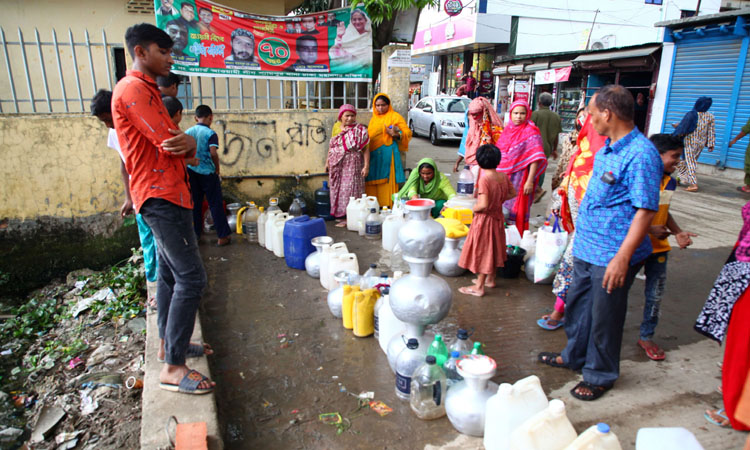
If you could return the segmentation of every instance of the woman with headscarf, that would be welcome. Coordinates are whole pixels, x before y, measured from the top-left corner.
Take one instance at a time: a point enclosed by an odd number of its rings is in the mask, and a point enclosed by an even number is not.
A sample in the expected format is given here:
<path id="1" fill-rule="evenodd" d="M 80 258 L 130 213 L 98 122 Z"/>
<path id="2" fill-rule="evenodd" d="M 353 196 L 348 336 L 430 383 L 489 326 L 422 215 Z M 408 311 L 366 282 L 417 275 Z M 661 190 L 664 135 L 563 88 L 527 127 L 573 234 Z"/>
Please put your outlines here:
<path id="1" fill-rule="evenodd" d="M 470 102 L 466 115 L 466 128 L 458 152 L 458 158 L 453 169 L 456 173 L 461 162 L 465 158 L 465 164 L 471 167 L 476 165 L 476 154 L 477 150 L 481 145 L 489 143 L 496 144 L 503 130 L 502 121 L 492 106 L 489 100 L 483 97 L 478 97 Z M 477 172 L 473 170 L 475 177 Z"/>
<path id="2" fill-rule="evenodd" d="M 714 117 L 712 113 L 707 112 L 712 104 L 712 97 L 699 97 L 692 110 L 685 115 L 679 124 L 672 124 L 675 128 L 672 134 L 684 138 L 684 160 L 677 166 L 680 182 L 688 184 L 684 191 L 693 192 L 698 190 L 696 174 L 696 162 L 704 147 L 708 147 L 710 153 L 714 150 L 715 142 L 715 134 Z"/>
<path id="3" fill-rule="evenodd" d="M 721 388 L 724 408 L 706 411 L 704 417 L 713 424 L 724 427 L 731 427 L 737 430 L 746 431 L 750 428 L 737 417 L 737 409 L 750 368 L 750 329 L 747 325 L 750 320 L 750 201 L 742 209 L 743 227 L 740 232 L 735 248 L 715 281 L 714 286 L 694 326 L 696 331 L 720 343 L 724 341 L 725 346 L 724 359 L 722 365 L 722 383 Z"/>
<path id="4" fill-rule="evenodd" d="M 337 23 L 337 34 L 333 45 L 329 51 L 332 72 L 340 73 L 359 72 L 372 66 L 372 31 L 371 22 L 363 10 L 356 9 L 351 12 L 349 25 L 347 26 L 342 22 Z"/>
<path id="5" fill-rule="evenodd" d="M 399 191 L 398 184 L 403 183 L 405 179 L 400 152 L 408 152 L 408 144 L 411 138 L 411 132 L 402 116 L 393 110 L 390 99 L 386 94 L 380 93 L 375 96 L 373 103 L 373 114 L 368 127 L 370 141 L 369 145 L 370 155 L 370 170 L 365 181 L 365 190 L 368 196 L 376 196 L 380 206 L 392 206 L 393 195 Z"/>
<path id="6" fill-rule="evenodd" d="M 340 131 L 331 138 L 326 164 L 326 170 L 329 174 L 331 210 L 331 215 L 337 218 L 345 217 L 347 204 L 350 197 L 360 197 L 364 192 L 364 179 L 369 170 L 370 155 L 368 147 L 369 137 L 367 127 L 356 122 L 356 108 L 348 103 L 340 106 L 338 118 L 341 124 Z M 345 222 L 341 222 L 336 226 L 345 226 Z"/>
<path id="7" fill-rule="evenodd" d="M 568 289 L 572 281 L 573 271 L 573 245 L 575 238 L 575 229 L 574 225 L 577 218 L 579 207 L 585 193 L 592 174 L 595 156 L 599 149 L 603 147 L 607 138 L 596 133 L 591 123 L 591 116 L 586 116 L 578 134 L 574 153 L 570 157 L 556 194 L 561 198 L 560 217 L 564 228 L 570 235 L 570 240 L 562 258 L 560 266 L 554 279 L 552 292 L 556 297 L 553 312 L 542 316 L 537 322 L 540 327 L 547 330 L 555 330 L 563 326 L 564 307 Z"/>
<path id="8" fill-rule="evenodd" d="M 449 178 L 439 172 L 436 164 L 432 158 L 424 158 L 417 163 L 417 170 L 413 170 L 406 182 L 398 193 L 398 198 L 404 198 L 408 199 L 421 198 L 431 199 L 435 201 L 435 205 L 431 211 L 433 217 L 438 217 L 446 201 L 457 195 L 451 184 Z"/>
<path id="9" fill-rule="evenodd" d="M 507 174 L 517 193 L 516 197 L 506 201 L 503 208 L 509 212 L 507 219 L 514 221 L 521 236 L 528 227 L 530 209 L 534 199 L 535 188 L 538 184 L 540 175 L 545 171 L 547 164 L 541 133 L 534 123 L 530 121 L 529 107 L 525 100 L 517 100 L 510 105 L 510 119 L 495 145 L 499 148 L 502 154 L 502 159 L 498 170 Z"/>

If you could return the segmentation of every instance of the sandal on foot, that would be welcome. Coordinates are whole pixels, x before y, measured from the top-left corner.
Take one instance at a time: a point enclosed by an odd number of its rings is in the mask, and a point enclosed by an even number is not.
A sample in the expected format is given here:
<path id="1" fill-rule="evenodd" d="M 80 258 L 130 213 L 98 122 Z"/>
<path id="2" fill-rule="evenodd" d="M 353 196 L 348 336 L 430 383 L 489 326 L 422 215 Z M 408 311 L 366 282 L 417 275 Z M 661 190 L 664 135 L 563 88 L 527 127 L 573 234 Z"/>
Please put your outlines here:
<path id="1" fill-rule="evenodd" d="M 186 352 L 186 358 L 197 358 L 206 355 L 206 350 L 212 350 L 212 348 L 206 344 L 198 344 L 190 343 Z M 157 362 L 163 363 L 166 361 L 163 359 L 158 359 L 157 357 Z"/>
<path id="2" fill-rule="evenodd" d="M 659 348 L 656 344 L 651 341 L 646 341 L 639 339 L 636 344 L 645 351 L 648 358 L 654 361 L 660 361 L 665 360 L 666 356 L 662 349 Z M 651 342 L 653 345 L 648 347 L 646 344 L 647 342 Z"/>
<path id="3" fill-rule="evenodd" d="M 556 358 L 562 355 L 560 353 L 548 352 L 542 352 L 538 354 L 538 361 L 550 366 L 558 368 L 567 368 L 567 365 L 564 363 L 558 363 Z"/>
<path id="4" fill-rule="evenodd" d="M 724 428 L 730 428 L 731 426 L 730 422 L 727 416 L 726 416 L 724 408 L 722 408 L 715 411 L 706 411 L 704 414 L 704 418 L 709 422 L 717 426 Z M 712 417 L 714 415 L 718 417 L 722 420 L 717 420 Z"/>
<path id="5" fill-rule="evenodd" d="M 335 225 L 335 227 L 342 228 L 347 227 L 347 222 L 345 221 L 338 221 Z"/>
<path id="6" fill-rule="evenodd" d="M 696 192 L 699 190 L 697 185 L 691 185 L 689 186 L 684 188 L 683 190 L 689 192 Z"/>
<path id="7" fill-rule="evenodd" d="M 213 391 L 213 387 L 201 389 L 197 387 L 204 381 L 209 381 L 211 380 L 195 370 L 189 370 L 182 379 L 179 384 L 167 383 L 161 382 L 159 386 L 162 389 L 173 392 L 177 392 L 195 395 L 200 395 L 209 393 Z"/>
<path id="8" fill-rule="evenodd" d="M 737 190 L 744 193 L 750 193 L 750 186 L 739 186 L 741 187 L 737 187 Z"/>
<path id="9" fill-rule="evenodd" d="M 600 386 L 591 384 L 584 381 L 581 381 L 570 391 L 571 395 L 576 398 L 583 401 L 591 401 L 595 400 L 599 398 L 612 387 L 610 386 Z M 583 394 L 576 391 L 580 388 L 584 388 L 589 390 L 589 394 Z"/>
<path id="10" fill-rule="evenodd" d="M 564 325 L 564 319 L 559 320 L 551 319 L 549 315 L 546 315 L 541 318 L 537 320 L 537 325 L 546 330 L 552 331 L 558 329 Z"/>
<path id="11" fill-rule="evenodd" d="M 478 297 L 482 297 L 485 293 L 480 293 L 476 291 L 470 286 L 464 286 L 466 287 L 461 287 L 457 290 L 461 293 L 466 295 L 470 295 Z"/>

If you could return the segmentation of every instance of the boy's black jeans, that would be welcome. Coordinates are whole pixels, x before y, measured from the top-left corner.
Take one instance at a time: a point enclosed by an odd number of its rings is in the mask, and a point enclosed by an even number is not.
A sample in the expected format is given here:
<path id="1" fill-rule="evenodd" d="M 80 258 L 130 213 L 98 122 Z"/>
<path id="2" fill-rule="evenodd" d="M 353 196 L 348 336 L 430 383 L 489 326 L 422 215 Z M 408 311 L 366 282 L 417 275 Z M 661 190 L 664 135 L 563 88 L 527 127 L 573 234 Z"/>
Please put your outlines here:
<path id="1" fill-rule="evenodd" d="M 165 340 L 166 362 L 171 365 L 184 365 L 186 352 L 189 345 L 202 292 L 206 283 L 206 275 L 197 245 L 197 240 L 193 227 L 192 210 L 183 208 L 163 199 L 150 198 L 140 207 L 140 213 L 151 228 L 156 239 L 158 256 L 157 300 L 159 337 Z"/>

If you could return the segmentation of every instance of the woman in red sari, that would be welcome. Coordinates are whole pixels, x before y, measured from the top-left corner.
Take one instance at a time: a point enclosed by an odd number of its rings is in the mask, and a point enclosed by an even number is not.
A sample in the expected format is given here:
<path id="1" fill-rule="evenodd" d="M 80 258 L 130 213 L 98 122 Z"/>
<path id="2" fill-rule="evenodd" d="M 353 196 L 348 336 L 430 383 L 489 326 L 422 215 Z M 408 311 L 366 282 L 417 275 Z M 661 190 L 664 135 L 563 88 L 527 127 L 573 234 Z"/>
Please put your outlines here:
<path id="1" fill-rule="evenodd" d="M 508 212 L 506 219 L 514 221 L 521 235 L 527 230 L 530 210 L 534 197 L 535 188 L 538 184 L 539 178 L 545 171 L 547 164 L 547 160 L 543 148 L 543 143 L 540 131 L 536 125 L 530 121 L 530 111 L 527 103 L 523 100 L 517 100 L 510 105 L 510 120 L 506 125 L 499 139 L 495 144 L 500 150 L 502 154 L 501 163 L 497 170 L 506 173 L 517 192 L 517 196 L 506 201 L 503 206 Z"/>
<path id="2" fill-rule="evenodd" d="M 341 131 L 331 138 L 326 164 L 326 170 L 329 174 L 331 214 L 338 219 L 346 215 L 346 207 L 350 197 L 359 197 L 365 192 L 364 185 L 364 178 L 368 175 L 370 154 L 368 149 L 369 139 L 368 128 L 356 122 L 356 110 L 354 106 L 349 104 L 345 104 L 340 107 L 338 117 L 341 123 Z M 340 220 L 338 226 L 345 226 L 345 222 Z"/>

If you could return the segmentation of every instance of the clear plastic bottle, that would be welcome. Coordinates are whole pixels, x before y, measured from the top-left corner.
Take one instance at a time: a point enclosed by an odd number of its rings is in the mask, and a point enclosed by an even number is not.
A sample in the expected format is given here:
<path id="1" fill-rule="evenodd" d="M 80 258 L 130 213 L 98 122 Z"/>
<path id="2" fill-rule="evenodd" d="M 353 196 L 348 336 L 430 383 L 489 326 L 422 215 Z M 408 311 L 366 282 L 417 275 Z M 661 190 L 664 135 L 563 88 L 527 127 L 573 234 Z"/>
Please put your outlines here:
<path id="1" fill-rule="evenodd" d="M 442 417 L 446 414 L 444 400 L 446 389 L 447 380 L 441 369 L 436 363 L 435 356 L 429 355 L 425 357 L 425 363 L 416 369 L 412 376 L 410 396 L 410 407 L 421 420 L 430 420 Z"/>
<path id="2" fill-rule="evenodd" d="M 265 226 L 268 218 L 267 214 L 264 210 L 264 207 L 260 206 L 259 209 L 259 215 L 257 223 L 257 228 L 258 242 L 260 246 L 265 247 Z"/>
<path id="3" fill-rule="evenodd" d="M 278 205 L 278 198 L 274 197 L 273 197 L 269 199 L 269 206 L 267 210 L 267 212 L 275 211 L 276 210 L 280 210 L 279 206 Z"/>
<path id="4" fill-rule="evenodd" d="M 450 351 L 458 351 L 461 356 L 471 353 L 473 346 L 473 342 L 469 339 L 470 333 L 465 329 L 459 329 L 457 333 L 457 337 L 456 341 L 452 343 L 450 347 Z"/>
<path id="5" fill-rule="evenodd" d="M 298 198 L 295 198 L 292 203 L 289 209 L 289 215 L 294 217 L 298 217 L 302 215 L 303 211 Z"/>
<path id="6" fill-rule="evenodd" d="M 205 214 L 204 222 L 204 226 L 203 228 L 205 233 L 207 233 L 215 231 L 215 227 L 213 219 L 209 209 L 207 210 Z"/>
<path id="7" fill-rule="evenodd" d="M 441 334 L 436 334 L 434 340 L 431 344 L 427 352 L 427 354 L 435 357 L 438 367 L 442 367 L 445 362 L 449 356 L 449 352 L 444 342 Z"/>
<path id="8" fill-rule="evenodd" d="M 377 284 L 377 274 L 376 270 L 377 266 L 375 263 L 371 263 L 368 268 L 366 272 L 362 275 L 360 285 L 362 289 L 365 289 L 373 287 Z"/>
<path id="9" fill-rule="evenodd" d="M 483 351 L 481 342 L 477 341 L 478 342 L 474 342 L 472 351 L 471 352 L 472 355 L 485 355 L 484 351 Z"/>
<path id="10" fill-rule="evenodd" d="M 243 233 L 247 241 L 251 243 L 258 243 L 258 221 L 260 213 L 254 202 L 250 202 L 243 215 Z"/>
<path id="11" fill-rule="evenodd" d="M 457 194 L 467 196 L 472 196 L 474 189 L 474 177 L 470 170 L 468 166 L 465 165 L 459 176 L 457 184 Z"/>
<path id="12" fill-rule="evenodd" d="M 306 202 L 301 191 L 298 190 L 294 192 L 295 200 L 297 200 L 302 212 L 302 214 L 308 214 L 308 210 Z"/>
<path id="13" fill-rule="evenodd" d="M 370 208 L 370 214 L 367 216 L 365 226 L 365 237 L 368 239 L 375 240 L 375 239 L 379 240 L 382 236 L 382 220 L 376 208 Z"/>
<path id="14" fill-rule="evenodd" d="M 446 360 L 443 366 L 443 370 L 446 376 L 447 382 L 447 387 L 450 388 L 451 386 L 459 381 L 463 380 L 462 376 L 458 374 L 457 368 L 457 364 L 458 359 L 462 356 L 459 351 L 452 351 L 448 360 Z"/>
<path id="15" fill-rule="evenodd" d="M 419 341 L 415 338 L 410 338 L 407 342 L 406 347 L 399 354 L 396 360 L 395 366 L 396 372 L 396 382 L 395 391 L 397 396 L 401 399 L 406 400 L 410 399 L 411 380 L 415 370 L 420 366 L 425 359 L 426 352 L 419 349 Z"/>

